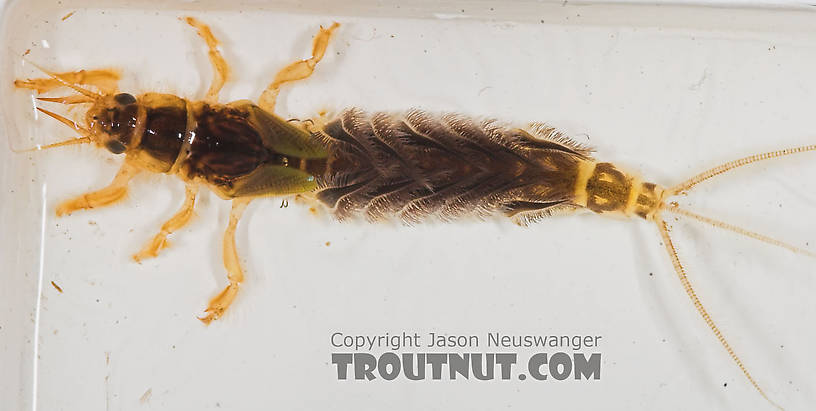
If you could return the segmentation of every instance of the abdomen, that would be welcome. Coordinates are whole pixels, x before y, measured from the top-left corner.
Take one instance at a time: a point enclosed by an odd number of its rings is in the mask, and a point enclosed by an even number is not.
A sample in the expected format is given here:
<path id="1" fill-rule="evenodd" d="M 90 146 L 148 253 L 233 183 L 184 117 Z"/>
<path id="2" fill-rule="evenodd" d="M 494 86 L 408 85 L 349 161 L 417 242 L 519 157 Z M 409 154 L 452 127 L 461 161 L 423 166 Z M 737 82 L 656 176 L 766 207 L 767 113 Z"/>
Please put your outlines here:
<path id="1" fill-rule="evenodd" d="M 579 164 L 590 159 L 588 150 L 543 125 L 527 129 L 506 127 L 491 121 L 479 121 L 456 115 L 433 115 L 417 110 L 398 115 L 383 113 L 367 114 L 352 108 L 324 127 L 319 137 L 327 141 L 329 156 L 317 198 L 342 218 L 355 214 L 364 214 L 371 220 L 394 216 L 408 222 L 415 222 L 432 215 L 445 219 L 468 215 L 484 215 L 499 211 L 509 214 L 539 212 L 561 206 L 572 206 Z"/>

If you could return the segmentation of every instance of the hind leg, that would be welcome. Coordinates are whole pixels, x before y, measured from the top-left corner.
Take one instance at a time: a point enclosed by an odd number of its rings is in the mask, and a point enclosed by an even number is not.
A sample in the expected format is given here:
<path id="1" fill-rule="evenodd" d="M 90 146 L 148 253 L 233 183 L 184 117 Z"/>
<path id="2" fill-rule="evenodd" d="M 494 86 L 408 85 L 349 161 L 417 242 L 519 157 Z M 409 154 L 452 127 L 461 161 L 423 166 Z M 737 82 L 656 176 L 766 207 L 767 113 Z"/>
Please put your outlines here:
<path id="1" fill-rule="evenodd" d="M 220 44 L 213 34 L 209 26 L 192 17 L 187 17 L 185 20 L 187 24 L 197 29 L 197 33 L 207 44 L 209 51 L 208 55 L 214 71 L 214 77 L 206 96 L 205 101 L 211 104 L 217 103 L 219 93 L 226 81 L 229 74 L 229 67 L 226 61 L 216 47 Z"/>
<path id="2" fill-rule="evenodd" d="M 332 33 L 340 24 L 335 22 L 327 30 L 321 26 L 320 30 L 313 39 L 312 54 L 310 58 L 292 63 L 278 72 L 273 81 L 265 90 L 261 95 L 259 99 L 259 106 L 270 113 L 274 113 L 276 99 L 279 93 L 280 86 L 285 83 L 304 79 L 310 76 L 313 72 L 316 65 L 323 57 Z"/>
<path id="3" fill-rule="evenodd" d="M 229 283 L 225 289 L 210 301 L 206 311 L 206 316 L 198 318 L 204 323 L 208 324 L 212 321 L 220 318 L 233 302 L 239 290 L 239 286 L 244 280 L 244 275 L 237 252 L 235 241 L 235 232 L 239 221 L 244 211 L 251 200 L 247 198 L 237 198 L 233 200 L 228 226 L 225 232 L 223 240 L 223 262 L 226 269 Z"/>
<path id="4" fill-rule="evenodd" d="M 14 85 L 19 88 L 23 88 L 35 90 L 40 94 L 58 88 L 66 86 L 65 82 L 72 85 L 91 85 L 96 87 L 102 92 L 106 94 L 115 93 L 118 89 L 118 82 L 121 78 L 121 74 L 117 71 L 112 69 L 99 69 L 95 70 L 82 70 L 60 73 L 47 73 L 53 75 L 53 77 L 21 80 L 15 80 Z"/>

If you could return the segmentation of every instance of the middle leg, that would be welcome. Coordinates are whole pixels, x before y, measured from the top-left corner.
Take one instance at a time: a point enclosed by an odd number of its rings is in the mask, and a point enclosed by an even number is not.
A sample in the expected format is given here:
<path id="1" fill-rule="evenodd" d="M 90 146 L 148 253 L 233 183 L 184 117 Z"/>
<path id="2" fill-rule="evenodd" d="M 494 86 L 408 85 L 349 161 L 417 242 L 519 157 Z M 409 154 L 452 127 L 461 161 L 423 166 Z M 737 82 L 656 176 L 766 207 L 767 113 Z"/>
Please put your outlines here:
<path id="1" fill-rule="evenodd" d="M 171 218 L 162 225 L 159 233 L 154 236 L 152 240 L 141 249 L 138 253 L 134 254 L 132 258 L 138 262 L 143 259 L 156 257 L 159 251 L 167 247 L 169 244 L 166 237 L 186 225 L 190 220 L 193 214 L 196 196 L 199 188 L 193 184 L 189 184 L 186 188 L 186 195 L 184 203 L 181 209 Z"/>
<path id="2" fill-rule="evenodd" d="M 197 29 L 197 33 L 207 44 L 209 51 L 208 55 L 214 70 L 214 77 L 206 96 L 204 100 L 211 104 L 217 103 L 218 95 L 221 89 L 225 83 L 229 74 L 229 68 L 227 63 L 216 47 L 220 44 L 213 34 L 210 28 L 205 24 L 192 17 L 188 17 L 184 19 L 189 25 Z"/>

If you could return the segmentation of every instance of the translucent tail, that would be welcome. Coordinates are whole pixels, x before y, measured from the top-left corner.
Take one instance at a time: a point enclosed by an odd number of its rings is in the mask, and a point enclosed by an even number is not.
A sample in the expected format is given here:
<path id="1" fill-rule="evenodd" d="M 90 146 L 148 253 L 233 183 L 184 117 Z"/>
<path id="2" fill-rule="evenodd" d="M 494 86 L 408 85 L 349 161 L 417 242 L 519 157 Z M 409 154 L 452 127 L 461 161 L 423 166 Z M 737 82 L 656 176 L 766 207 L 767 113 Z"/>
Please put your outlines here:
<path id="1" fill-rule="evenodd" d="M 663 210 L 694 219 L 712 226 L 746 236 L 766 243 L 772 245 L 787 249 L 795 253 L 811 257 L 816 258 L 816 253 L 772 238 L 771 237 L 744 229 L 735 225 L 720 221 L 704 216 L 679 208 L 677 205 L 671 204 L 664 207 Z"/>
<path id="2" fill-rule="evenodd" d="M 685 269 L 680 261 L 676 248 L 670 236 L 670 230 L 667 224 L 659 216 L 655 221 L 662 237 L 664 245 L 672 261 L 673 266 L 688 296 L 700 315 L 732 359 L 740 369 L 751 384 L 763 398 L 776 408 L 782 410 L 781 406 L 769 398 L 750 373 L 739 357 L 732 348 L 701 302 L 687 276 Z"/>
<path id="3" fill-rule="evenodd" d="M 733 169 L 757 162 L 789 155 L 794 154 L 812 151 L 816 151 L 816 144 L 797 147 L 753 155 L 725 163 L 701 173 L 680 184 L 673 187 L 669 190 L 673 195 L 684 193 L 696 185 L 704 181 L 724 173 Z"/>
<path id="4" fill-rule="evenodd" d="M 657 225 L 667 252 L 672 261 L 673 267 L 693 305 L 723 347 L 751 384 L 761 396 L 777 409 L 783 409 L 780 405 L 770 399 L 756 381 L 728 342 L 711 317 L 696 294 L 680 260 L 675 246 L 670 235 L 670 228 L 660 215 L 664 211 L 686 217 L 776 246 L 784 248 L 798 254 L 816 258 L 816 253 L 731 224 L 720 221 L 682 209 L 675 203 L 663 203 L 653 219 Z M 812 144 L 749 156 L 722 164 L 701 173 L 667 190 L 667 198 L 684 193 L 700 183 L 734 169 L 757 162 L 804 152 L 816 151 L 816 144 Z"/>

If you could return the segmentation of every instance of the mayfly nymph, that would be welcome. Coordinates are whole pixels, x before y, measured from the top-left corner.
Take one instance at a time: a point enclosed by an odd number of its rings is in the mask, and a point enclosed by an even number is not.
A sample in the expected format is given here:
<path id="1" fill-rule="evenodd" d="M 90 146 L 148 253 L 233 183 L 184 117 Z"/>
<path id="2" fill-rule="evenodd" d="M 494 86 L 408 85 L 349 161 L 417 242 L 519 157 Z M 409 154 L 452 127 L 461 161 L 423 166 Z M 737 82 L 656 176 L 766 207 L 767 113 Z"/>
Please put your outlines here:
<path id="1" fill-rule="evenodd" d="M 167 237 L 190 221 L 199 188 L 205 186 L 233 204 L 223 240 L 223 260 L 229 284 L 210 301 L 202 321 L 208 323 L 222 316 L 236 297 L 245 277 L 236 251 L 235 230 L 247 203 L 261 197 L 304 196 L 324 205 L 340 219 L 362 214 L 370 222 L 393 217 L 412 224 L 432 216 L 446 220 L 469 215 L 505 214 L 523 225 L 548 216 L 582 210 L 643 219 L 655 224 L 681 283 L 699 314 L 754 388 L 773 405 L 713 321 L 695 293 L 678 256 L 664 214 L 669 213 L 687 217 L 813 257 L 814 253 L 751 231 L 687 211 L 669 200 L 712 177 L 757 161 L 816 150 L 816 144 L 753 155 L 715 167 L 670 188 L 652 183 L 609 163 L 596 161 L 591 150 L 543 123 L 521 128 L 452 114 L 434 115 L 417 109 L 401 113 L 368 113 L 351 108 L 331 119 L 286 120 L 274 114 L 276 98 L 282 85 L 309 77 L 324 54 L 338 22 L 319 30 L 313 41 L 312 57 L 293 63 L 280 70 L 255 103 L 245 100 L 220 105 L 217 97 L 230 72 L 210 28 L 190 16 L 185 19 L 207 44 L 215 75 L 204 100 L 195 101 L 169 94 L 149 93 L 134 95 L 118 91 L 119 74 L 111 70 L 85 70 L 55 74 L 42 69 L 49 77 L 15 81 L 15 86 L 45 92 L 66 86 L 79 94 L 62 97 L 40 97 L 40 101 L 68 104 L 90 104 L 82 124 L 42 108 L 36 109 L 74 129 L 81 137 L 37 148 L 92 143 L 115 154 L 124 154 L 124 162 L 109 186 L 60 203 L 56 210 L 57 215 L 114 204 L 126 195 L 129 181 L 140 172 L 174 174 L 186 183 L 186 197 L 180 210 L 163 224 L 158 233 L 132 258 L 139 260 L 154 257 L 167 245 Z M 96 86 L 97 92 L 80 85 Z"/>

